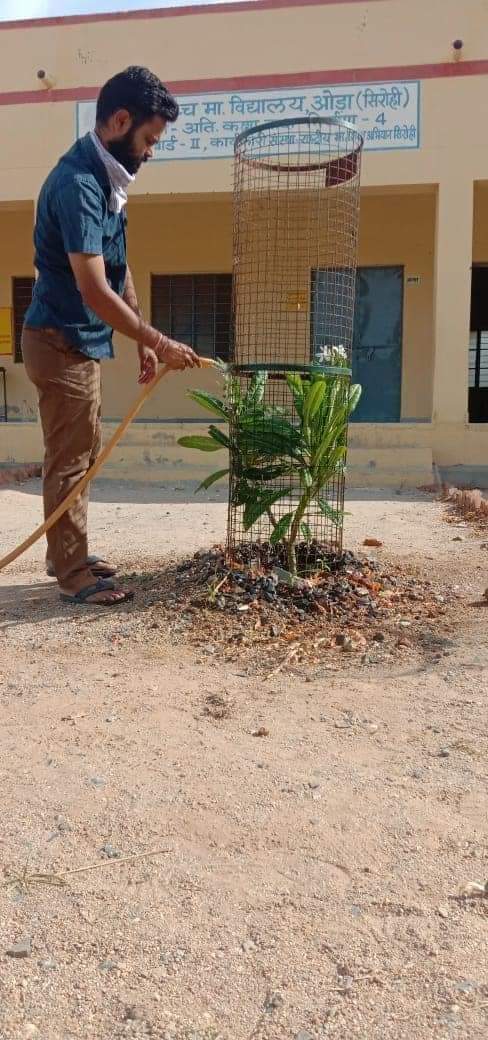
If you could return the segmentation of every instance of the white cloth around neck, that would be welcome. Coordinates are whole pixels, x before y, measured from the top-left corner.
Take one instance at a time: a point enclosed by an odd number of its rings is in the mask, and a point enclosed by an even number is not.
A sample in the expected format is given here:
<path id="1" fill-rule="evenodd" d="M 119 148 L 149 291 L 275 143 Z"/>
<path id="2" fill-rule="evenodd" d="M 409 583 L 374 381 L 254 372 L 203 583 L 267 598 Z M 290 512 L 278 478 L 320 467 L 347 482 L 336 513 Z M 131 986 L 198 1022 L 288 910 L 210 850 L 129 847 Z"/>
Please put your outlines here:
<path id="1" fill-rule="evenodd" d="M 104 164 L 110 184 L 111 192 L 109 206 L 112 212 L 120 213 L 128 201 L 127 190 L 130 184 L 134 182 L 136 176 L 130 175 L 123 165 L 118 162 L 104 146 L 96 133 L 91 130 L 90 137 L 99 157 Z"/>

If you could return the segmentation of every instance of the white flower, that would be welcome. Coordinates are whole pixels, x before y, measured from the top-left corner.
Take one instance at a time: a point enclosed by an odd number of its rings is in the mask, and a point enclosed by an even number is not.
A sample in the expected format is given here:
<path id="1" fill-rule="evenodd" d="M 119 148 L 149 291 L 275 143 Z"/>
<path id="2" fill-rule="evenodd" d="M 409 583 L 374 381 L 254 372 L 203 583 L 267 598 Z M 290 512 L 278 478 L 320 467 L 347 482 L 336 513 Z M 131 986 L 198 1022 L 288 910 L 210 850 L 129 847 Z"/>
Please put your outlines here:
<path id="1" fill-rule="evenodd" d="M 317 349 L 315 356 L 315 361 L 320 364 L 334 366 L 348 360 L 347 353 L 342 343 L 339 345 L 325 345 Z"/>

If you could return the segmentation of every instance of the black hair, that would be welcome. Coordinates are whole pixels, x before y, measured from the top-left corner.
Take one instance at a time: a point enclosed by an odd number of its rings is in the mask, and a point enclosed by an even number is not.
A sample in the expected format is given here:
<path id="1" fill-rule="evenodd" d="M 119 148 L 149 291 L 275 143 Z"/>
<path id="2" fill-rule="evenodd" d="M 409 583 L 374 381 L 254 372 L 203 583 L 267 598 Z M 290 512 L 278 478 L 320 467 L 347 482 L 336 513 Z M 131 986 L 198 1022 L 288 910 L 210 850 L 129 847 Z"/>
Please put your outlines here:
<path id="1" fill-rule="evenodd" d="M 179 110 L 178 103 L 167 88 L 156 75 L 146 68 L 137 66 L 132 66 L 114 76 L 102 87 L 97 100 L 96 119 L 98 124 L 104 125 L 115 112 L 121 109 L 126 109 L 133 118 L 134 126 L 138 126 L 156 116 L 168 122 L 173 122 L 178 118 Z"/>

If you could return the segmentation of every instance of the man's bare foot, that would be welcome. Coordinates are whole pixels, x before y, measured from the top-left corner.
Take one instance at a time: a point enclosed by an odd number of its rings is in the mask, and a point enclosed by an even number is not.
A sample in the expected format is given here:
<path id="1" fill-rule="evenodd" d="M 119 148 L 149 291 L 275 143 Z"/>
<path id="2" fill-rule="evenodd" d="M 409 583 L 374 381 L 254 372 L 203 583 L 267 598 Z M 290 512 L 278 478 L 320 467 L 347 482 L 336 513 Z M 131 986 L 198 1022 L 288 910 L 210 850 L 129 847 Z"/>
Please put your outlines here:
<path id="1" fill-rule="evenodd" d="M 87 559 L 87 565 L 91 573 L 96 580 L 99 578 L 105 579 L 114 577 L 116 575 L 117 569 L 107 561 L 101 558 L 94 556 L 89 556 Z M 55 577 L 55 571 L 48 558 L 46 561 L 46 572 L 49 577 Z"/>
<path id="2" fill-rule="evenodd" d="M 134 592 L 131 588 L 115 587 L 113 581 L 109 580 L 98 580 L 97 582 L 86 585 L 75 591 L 60 588 L 60 597 L 62 601 L 76 605 L 90 605 L 113 606 L 119 603 L 126 602 L 133 599 Z"/>

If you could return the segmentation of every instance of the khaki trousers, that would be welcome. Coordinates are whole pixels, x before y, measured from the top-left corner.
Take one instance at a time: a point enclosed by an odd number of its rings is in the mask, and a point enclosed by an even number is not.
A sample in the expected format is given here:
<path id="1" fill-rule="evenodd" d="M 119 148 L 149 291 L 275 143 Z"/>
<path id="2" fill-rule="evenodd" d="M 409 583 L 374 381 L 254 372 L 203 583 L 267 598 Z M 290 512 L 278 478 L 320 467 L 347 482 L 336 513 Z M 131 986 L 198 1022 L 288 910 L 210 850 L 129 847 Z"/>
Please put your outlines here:
<path id="1" fill-rule="evenodd" d="M 45 451 L 43 474 L 43 494 L 45 519 L 63 501 L 73 487 L 83 476 L 98 456 L 101 445 L 101 399 L 100 364 L 73 349 L 59 330 L 23 328 L 22 337 L 22 353 L 27 375 L 37 388 Z M 47 557 L 61 586 L 74 589 L 93 584 L 93 576 L 87 565 L 88 550 L 87 531 L 88 487 L 47 533 L 48 551 Z"/>

